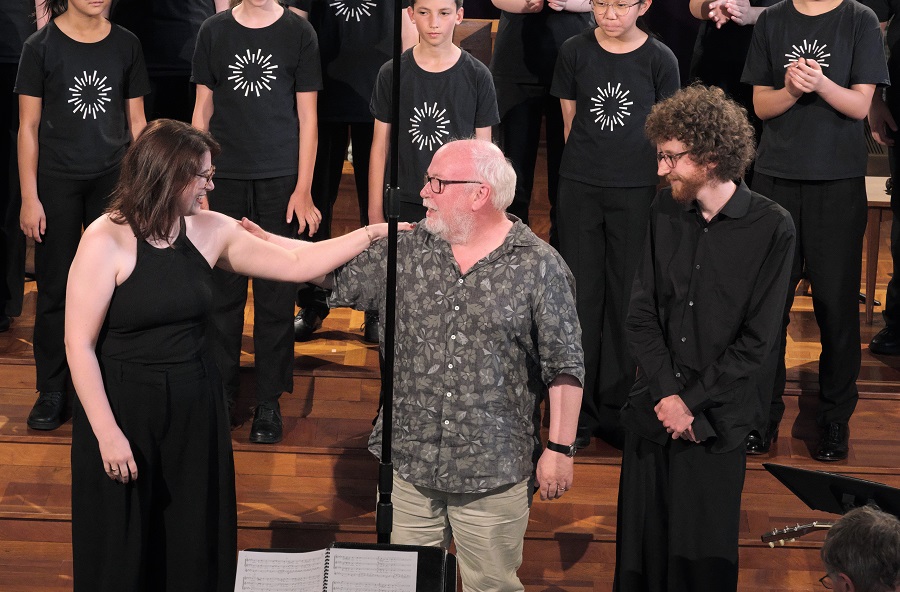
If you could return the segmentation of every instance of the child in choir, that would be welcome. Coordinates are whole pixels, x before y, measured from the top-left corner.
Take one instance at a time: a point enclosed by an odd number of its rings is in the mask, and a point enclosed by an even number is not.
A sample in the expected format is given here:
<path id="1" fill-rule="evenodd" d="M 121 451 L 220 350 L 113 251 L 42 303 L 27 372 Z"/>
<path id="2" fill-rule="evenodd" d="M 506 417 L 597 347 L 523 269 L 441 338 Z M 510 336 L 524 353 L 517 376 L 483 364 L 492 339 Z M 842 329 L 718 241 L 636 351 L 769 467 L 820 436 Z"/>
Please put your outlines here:
<path id="1" fill-rule="evenodd" d="M 597 26 L 567 40 L 560 48 L 551 93 L 560 98 L 566 141 L 560 171 L 557 216 L 560 251 L 575 276 L 586 372 L 577 444 L 586 446 L 594 434 L 620 448 L 623 439 L 617 415 L 634 383 L 635 365 L 625 347 L 624 323 L 634 276 L 641 252 L 651 203 L 658 183 L 655 149 L 643 133 L 644 122 L 653 105 L 679 89 L 678 62 L 670 49 L 641 29 L 637 21 L 650 7 L 652 0 L 592 0 Z"/>
<path id="2" fill-rule="evenodd" d="M 238 219 L 246 215 L 266 230 L 287 237 L 307 230 L 313 236 L 321 223 L 321 214 L 312 201 L 311 185 L 317 140 L 316 97 L 322 83 L 316 35 L 309 22 L 274 0 L 247 0 L 206 20 L 201 27 L 193 60 L 193 79 L 198 89 L 192 125 L 211 132 L 223 148 L 216 160 L 217 188 L 208 195 L 209 208 Z M 278 397 L 293 390 L 293 328 L 295 284 L 254 279 L 254 340 L 256 395 L 257 402 L 249 439 L 256 443 L 276 443 L 282 439 L 283 428 Z M 229 406 L 233 407 L 239 387 L 239 370 L 248 278 L 217 269 L 214 324 L 219 335 L 215 352 Z"/>
<path id="3" fill-rule="evenodd" d="M 426 216 L 419 193 L 423 185 L 423 177 L 435 151 L 447 141 L 474 136 L 484 140 L 491 140 L 491 126 L 499 122 L 495 91 L 488 68 L 453 43 L 453 30 L 463 19 L 462 0 L 415 0 L 407 10 L 408 16 L 418 31 L 419 43 L 401 55 L 401 66 L 399 156 L 399 219 L 415 223 Z M 385 220 L 384 192 L 386 180 L 391 118 L 391 103 L 392 63 L 388 61 L 380 70 L 371 102 L 375 123 L 369 172 L 369 221 L 380 222 Z"/>
<path id="4" fill-rule="evenodd" d="M 374 124 L 369 104 L 379 70 L 391 56 L 394 34 L 394 3 L 382 0 L 359 7 L 325 0 L 305 0 L 301 4 L 318 35 L 322 65 L 323 89 L 318 96 L 318 146 L 312 184 L 312 194 L 315 205 L 322 214 L 322 223 L 312 240 L 328 239 L 331 234 L 332 213 L 337 197 L 345 159 L 350 145 L 361 225 L 368 224 L 368 171 Z M 312 285 L 302 286 L 298 294 L 298 303 L 302 308 L 295 318 L 295 340 L 308 341 L 330 311 L 326 303 L 327 291 Z M 406 50 L 417 42 L 418 34 L 409 18 L 401 18 L 402 47 Z M 377 341 L 377 322 L 369 322 L 373 313 L 367 313 L 366 334 L 368 340 Z"/>
<path id="5" fill-rule="evenodd" d="M 25 41 L 14 90 L 19 96 L 18 164 L 22 198 L 20 226 L 26 237 L 35 240 L 35 273 L 38 287 L 33 344 L 39 396 L 26 420 L 31 429 L 53 430 L 63 423 L 70 381 L 64 346 L 65 287 L 68 272 L 83 230 L 103 212 L 118 175 L 120 161 L 132 139 L 136 137 L 146 124 L 142 97 L 150 91 L 140 43 L 133 34 L 105 19 L 111 0 L 46 0 L 42 6 L 52 21 Z"/>
<path id="6" fill-rule="evenodd" d="M 752 188 L 790 211 L 799 236 L 784 311 L 779 358 L 772 381 L 772 403 L 764 445 L 776 440 L 784 409 L 785 363 L 786 332 L 795 289 L 803 271 L 810 282 L 814 310 L 821 334 L 822 353 L 819 359 L 819 401 L 817 421 L 822 433 L 813 457 L 824 462 L 846 459 L 849 448 L 849 421 L 858 400 L 857 381 L 861 358 L 858 299 L 863 237 L 867 220 L 867 201 L 865 185 L 867 154 L 863 126 L 876 86 L 889 84 L 879 23 L 872 10 L 853 0 L 787 0 L 766 9 L 757 21 L 742 81 L 753 85 L 753 102 L 757 116 L 764 121 Z"/>

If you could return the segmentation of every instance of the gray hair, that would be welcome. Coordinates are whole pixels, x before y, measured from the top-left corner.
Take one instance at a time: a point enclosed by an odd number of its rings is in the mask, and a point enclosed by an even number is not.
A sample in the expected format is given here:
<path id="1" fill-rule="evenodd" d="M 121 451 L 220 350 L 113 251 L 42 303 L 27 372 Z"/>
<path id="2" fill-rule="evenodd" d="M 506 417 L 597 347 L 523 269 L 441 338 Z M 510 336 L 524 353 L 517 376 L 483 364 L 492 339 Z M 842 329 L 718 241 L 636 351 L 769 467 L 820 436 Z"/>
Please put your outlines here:
<path id="1" fill-rule="evenodd" d="M 857 592 L 892 592 L 900 583 L 900 519 L 868 505 L 853 510 L 844 515 L 829 531 L 821 550 L 821 558 L 829 574 L 844 573 L 852 581 Z"/>
<path id="2" fill-rule="evenodd" d="M 502 212 L 506 210 L 514 199 L 516 182 L 516 173 L 511 163 L 504 155 L 500 148 L 491 142 L 483 140 L 472 139 L 470 152 L 476 174 L 492 189 L 492 204 L 497 210 Z"/>

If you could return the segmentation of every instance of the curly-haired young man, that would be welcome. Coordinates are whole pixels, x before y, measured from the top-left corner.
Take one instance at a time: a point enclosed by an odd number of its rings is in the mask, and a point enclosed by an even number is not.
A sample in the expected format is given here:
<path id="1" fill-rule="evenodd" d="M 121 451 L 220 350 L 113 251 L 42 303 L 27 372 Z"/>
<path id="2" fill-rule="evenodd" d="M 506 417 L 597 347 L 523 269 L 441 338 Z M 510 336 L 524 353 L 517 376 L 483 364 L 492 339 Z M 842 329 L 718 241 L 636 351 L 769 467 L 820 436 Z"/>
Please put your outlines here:
<path id="1" fill-rule="evenodd" d="M 671 184 L 659 192 L 652 206 L 643 258 L 635 278 L 626 325 L 629 348 L 638 365 L 638 377 L 620 416 L 626 432 L 620 484 L 615 591 L 665 592 L 709 590 L 727 592 L 737 587 L 739 513 L 745 466 L 745 440 L 750 430 L 764 427 L 769 403 L 766 379 L 774 370 L 778 331 L 794 246 L 794 226 L 787 211 L 751 190 L 740 179 L 753 156 L 753 130 L 742 107 L 725 97 L 723 90 L 692 85 L 653 107 L 644 130 L 657 148 L 658 174 Z"/>

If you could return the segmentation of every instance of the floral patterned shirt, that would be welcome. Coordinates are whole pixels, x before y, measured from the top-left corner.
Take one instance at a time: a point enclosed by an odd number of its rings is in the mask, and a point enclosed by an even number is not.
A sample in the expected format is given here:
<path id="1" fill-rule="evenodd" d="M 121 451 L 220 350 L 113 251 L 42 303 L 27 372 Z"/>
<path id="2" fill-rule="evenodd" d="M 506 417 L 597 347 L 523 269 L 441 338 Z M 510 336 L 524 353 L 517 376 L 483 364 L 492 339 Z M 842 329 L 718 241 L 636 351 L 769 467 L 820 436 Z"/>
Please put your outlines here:
<path id="1" fill-rule="evenodd" d="M 559 254 L 512 216 L 514 224 L 502 245 L 462 274 L 447 242 L 428 233 L 421 225 L 411 232 L 399 233 L 398 250 L 393 449 L 391 458 L 400 477 L 413 484 L 452 493 L 484 492 L 528 479 L 533 473 L 533 455 L 540 444 L 536 425 L 538 404 L 551 382 L 562 373 L 584 381 L 580 328 L 575 306 L 573 276 Z M 329 305 L 379 310 L 384 319 L 387 241 L 379 241 L 337 271 Z M 380 456 L 382 425 L 380 412 L 369 443 L 373 455 Z"/>

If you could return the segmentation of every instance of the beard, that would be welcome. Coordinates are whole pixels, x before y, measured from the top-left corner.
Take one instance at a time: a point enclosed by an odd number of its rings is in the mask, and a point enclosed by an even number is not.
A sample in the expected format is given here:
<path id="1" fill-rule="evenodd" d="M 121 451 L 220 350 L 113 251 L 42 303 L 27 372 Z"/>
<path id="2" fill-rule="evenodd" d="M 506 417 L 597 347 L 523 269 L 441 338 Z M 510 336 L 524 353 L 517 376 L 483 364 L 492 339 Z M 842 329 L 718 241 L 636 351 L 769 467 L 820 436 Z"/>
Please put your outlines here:
<path id="1" fill-rule="evenodd" d="M 474 215 L 470 212 L 458 213 L 451 224 L 444 220 L 435 218 L 426 218 L 424 222 L 424 227 L 427 232 L 451 244 L 460 244 L 465 243 L 471 238 L 474 228 Z"/>
<path id="2" fill-rule="evenodd" d="M 670 185 L 673 180 L 678 181 L 678 185 L 671 185 L 673 199 L 680 205 L 687 205 L 696 200 L 699 191 L 707 184 L 708 180 L 698 175 L 692 175 L 685 177 L 669 177 Z"/>

